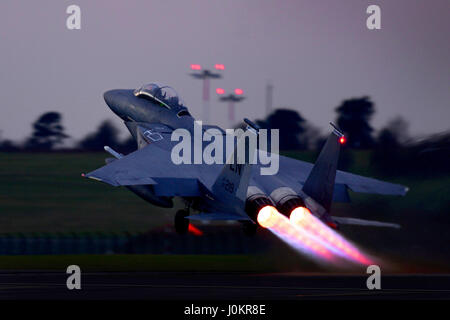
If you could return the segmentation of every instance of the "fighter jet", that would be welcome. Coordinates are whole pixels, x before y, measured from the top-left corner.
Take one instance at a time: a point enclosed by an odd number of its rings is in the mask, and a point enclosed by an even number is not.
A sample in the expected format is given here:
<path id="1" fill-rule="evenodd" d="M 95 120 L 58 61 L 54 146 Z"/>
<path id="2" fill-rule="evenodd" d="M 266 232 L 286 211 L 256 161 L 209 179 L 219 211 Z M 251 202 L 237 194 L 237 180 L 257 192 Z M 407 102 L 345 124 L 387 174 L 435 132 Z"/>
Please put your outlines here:
<path id="1" fill-rule="evenodd" d="M 185 208 L 176 212 L 174 224 L 176 231 L 181 234 L 188 232 L 189 220 L 233 220 L 241 222 L 246 234 L 254 234 L 259 226 L 258 215 L 263 208 L 270 206 L 288 217 L 297 208 L 304 208 L 330 226 L 336 228 L 341 224 L 356 224 L 389 227 L 399 227 L 395 224 L 349 218 L 331 217 L 331 206 L 333 202 L 349 202 L 348 190 L 355 192 L 403 196 L 408 191 L 407 187 L 349 173 L 337 170 L 340 146 L 346 139 L 339 129 L 333 125 L 331 132 L 315 164 L 279 156 L 279 171 L 273 175 L 261 175 L 259 170 L 260 164 L 252 164 L 249 160 L 258 150 L 247 150 L 246 159 L 238 165 L 232 161 L 225 161 L 221 164 L 201 164 L 175 163 L 171 157 L 171 151 L 176 143 L 171 137 L 174 131 L 181 128 L 193 133 L 195 129 L 195 121 L 174 89 L 168 86 L 151 83 L 134 90 L 126 89 L 111 90 L 104 93 L 105 102 L 116 115 L 121 118 L 135 140 L 137 145 L 137 150 L 127 155 L 120 154 L 105 145 L 105 150 L 115 157 L 106 160 L 106 165 L 83 176 L 115 186 L 124 186 L 142 198 L 154 205 L 167 208 L 173 207 L 173 197 L 179 197 L 184 200 Z M 245 119 L 248 134 L 258 136 L 260 128 L 249 120 Z M 238 150 L 245 142 L 242 137 L 237 143 L 231 157 L 236 160 Z M 215 126 L 203 126 L 202 131 L 215 128 L 218 135 L 225 135 L 225 131 Z"/>

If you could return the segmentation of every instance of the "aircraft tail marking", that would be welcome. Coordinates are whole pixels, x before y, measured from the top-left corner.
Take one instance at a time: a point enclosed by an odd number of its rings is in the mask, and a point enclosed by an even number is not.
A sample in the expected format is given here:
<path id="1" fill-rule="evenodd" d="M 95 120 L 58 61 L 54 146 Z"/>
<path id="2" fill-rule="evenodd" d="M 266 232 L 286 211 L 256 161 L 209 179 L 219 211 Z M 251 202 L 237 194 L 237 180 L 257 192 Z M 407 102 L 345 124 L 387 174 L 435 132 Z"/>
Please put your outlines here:
<path id="1" fill-rule="evenodd" d="M 253 128 L 249 126 L 239 139 L 233 152 L 227 160 L 218 177 L 212 186 L 212 190 L 214 194 L 223 200 L 228 201 L 233 201 L 238 199 L 245 203 L 249 183 L 251 176 L 251 163 L 256 155 L 257 143 L 257 131 Z M 246 147 L 246 140 L 249 141 L 247 149 Z M 253 138 L 254 144 L 250 142 Z"/>

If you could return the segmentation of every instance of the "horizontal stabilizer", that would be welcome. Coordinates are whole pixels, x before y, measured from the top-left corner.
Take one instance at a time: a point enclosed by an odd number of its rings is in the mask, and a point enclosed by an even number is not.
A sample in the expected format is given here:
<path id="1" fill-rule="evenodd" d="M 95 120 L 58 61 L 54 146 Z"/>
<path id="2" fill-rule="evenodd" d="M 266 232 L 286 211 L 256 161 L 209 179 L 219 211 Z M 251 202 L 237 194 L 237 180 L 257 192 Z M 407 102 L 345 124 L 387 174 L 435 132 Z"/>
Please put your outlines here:
<path id="1" fill-rule="evenodd" d="M 354 218 L 344 217 L 332 217 L 332 221 L 333 220 L 339 224 L 346 225 L 353 225 L 368 226 L 381 227 L 385 227 L 399 229 L 402 227 L 399 224 L 393 223 L 384 222 Z"/>
<path id="2" fill-rule="evenodd" d="M 250 218 L 234 214 L 222 213 L 201 213 L 194 215 L 188 216 L 185 218 L 192 220 L 236 220 L 234 221 L 242 220 L 240 221 L 246 220 L 250 220 Z"/>
<path id="3" fill-rule="evenodd" d="M 354 192 L 361 193 L 368 193 L 386 195 L 396 195 L 405 196 L 409 189 L 408 187 L 402 185 L 390 183 L 366 177 L 362 177 L 354 174 L 349 173 L 345 173 L 345 177 L 343 174 L 339 177 L 340 183 L 346 184 L 349 189 Z"/>

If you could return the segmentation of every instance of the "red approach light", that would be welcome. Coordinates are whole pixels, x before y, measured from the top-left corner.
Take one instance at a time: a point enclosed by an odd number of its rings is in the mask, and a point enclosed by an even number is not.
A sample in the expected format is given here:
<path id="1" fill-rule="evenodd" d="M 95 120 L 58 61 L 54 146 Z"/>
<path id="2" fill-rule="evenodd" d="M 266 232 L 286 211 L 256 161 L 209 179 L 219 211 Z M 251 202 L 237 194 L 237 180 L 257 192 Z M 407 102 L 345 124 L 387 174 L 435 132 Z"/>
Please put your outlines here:
<path id="1" fill-rule="evenodd" d="M 220 70 L 225 70 L 225 66 L 222 64 L 215 64 L 215 69 Z"/>
<path id="2" fill-rule="evenodd" d="M 192 70 L 201 70 L 201 65 L 197 64 L 191 64 L 191 66 L 190 66 Z"/>
<path id="3" fill-rule="evenodd" d="M 342 136 L 342 138 L 341 136 L 339 140 L 340 144 L 345 144 L 346 140 L 345 136 Z"/>
<path id="4" fill-rule="evenodd" d="M 238 95 L 242 95 L 243 94 L 243 90 L 239 88 L 238 88 L 234 90 L 235 94 Z"/>
<path id="5" fill-rule="evenodd" d="M 188 228 L 188 232 L 189 232 L 197 236 L 202 236 L 203 234 L 203 232 L 199 229 L 193 225 L 191 224 L 189 224 Z"/>
<path id="6" fill-rule="evenodd" d="M 225 93 L 225 90 L 221 88 L 217 88 L 216 91 L 217 94 L 221 95 Z"/>

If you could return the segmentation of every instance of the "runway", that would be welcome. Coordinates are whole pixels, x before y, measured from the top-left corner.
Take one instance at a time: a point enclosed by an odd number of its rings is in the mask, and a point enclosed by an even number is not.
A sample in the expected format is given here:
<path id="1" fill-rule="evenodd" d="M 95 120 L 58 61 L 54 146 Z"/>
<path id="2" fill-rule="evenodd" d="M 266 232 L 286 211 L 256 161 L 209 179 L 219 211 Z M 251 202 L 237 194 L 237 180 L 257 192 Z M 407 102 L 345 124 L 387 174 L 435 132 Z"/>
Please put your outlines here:
<path id="1" fill-rule="evenodd" d="M 67 275 L 63 272 L 25 271 L 18 272 L 4 271 L 0 273 L 0 300 L 61 300 L 82 299 L 107 300 L 112 299 L 141 300 L 291 300 L 380 299 L 384 300 L 399 299 L 450 299 L 450 275 L 398 275 L 382 276 L 381 281 L 382 290 L 368 290 L 366 286 L 366 276 L 356 275 L 326 275 L 290 273 L 286 274 L 219 273 L 167 272 L 125 273 L 81 273 L 81 290 L 68 290 L 66 286 Z"/>

